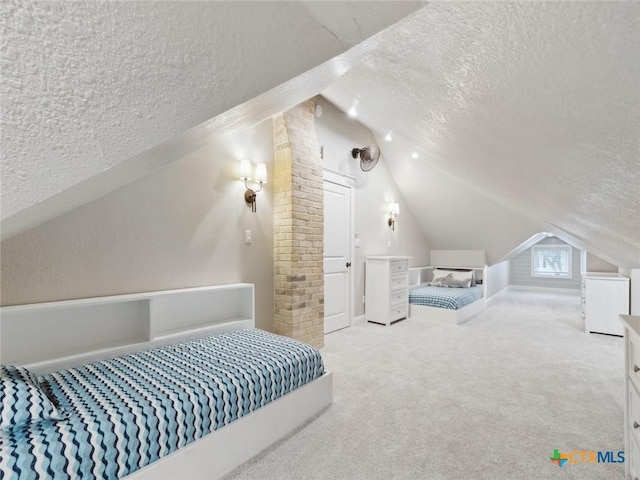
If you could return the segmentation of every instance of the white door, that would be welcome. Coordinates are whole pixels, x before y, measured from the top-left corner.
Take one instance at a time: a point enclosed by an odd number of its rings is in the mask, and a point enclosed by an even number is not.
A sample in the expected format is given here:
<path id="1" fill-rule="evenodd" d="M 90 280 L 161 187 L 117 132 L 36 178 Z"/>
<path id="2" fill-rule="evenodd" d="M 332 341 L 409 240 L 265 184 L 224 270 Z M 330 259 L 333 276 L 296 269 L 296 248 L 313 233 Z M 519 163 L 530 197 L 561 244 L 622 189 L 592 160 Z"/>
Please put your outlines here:
<path id="1" fill-rule="evenodd" d="M 350 326 L 350 282 L 351 260 L 350 255 L 351 191 L 348 187 L 325 180 L 324 185 L 324 307 L 325 311 L 324 332 L 327 333 Z"/>

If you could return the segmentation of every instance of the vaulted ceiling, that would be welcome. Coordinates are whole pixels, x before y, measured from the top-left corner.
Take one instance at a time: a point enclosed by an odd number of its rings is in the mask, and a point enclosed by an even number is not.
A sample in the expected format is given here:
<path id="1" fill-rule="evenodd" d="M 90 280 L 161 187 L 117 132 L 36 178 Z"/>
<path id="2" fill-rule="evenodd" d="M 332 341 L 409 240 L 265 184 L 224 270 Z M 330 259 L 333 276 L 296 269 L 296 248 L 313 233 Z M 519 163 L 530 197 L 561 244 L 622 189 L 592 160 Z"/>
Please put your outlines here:
<path id="1" fill-rule="evenodd" d="M 359 120 L 377 133 L 383 153 L 416 218 L 423 224 L 428 239 L 435 224 L 447 229 L 445 222 L 433 223 L 433 210 L 458 200 L 454 192 L 438 190 L 435 198 L 429 195 L 436 186 L 425 188 L 431 176 L 446 174 L 538 224 L 542 230 L 555 231 L 620 265 L 640 266 L 640 2 L 433 2 L 384 32 L 386 41 L 322 93 L 345 112 L 356 104 Z M 469 234 L 481 234 L 483 213 L 471 203 L 468 207 L 475 220 Z M 464 226 L 464 206 L 459 206 L 459 228 Z M 492 228 L 491 214 L 485 212 L 486 228 Z M 388 144 L 382 138 L 390 131 L 394 140 Z"/>
<path id="2" fill-rule="evenodd" d="M 558 232 L 623 267 L 640 266 L 640 2 L 154 2 L 26 2 L 11 0 L 0 5 L 3 32 L 2 231 L 3 239 L 110 191 L 237 128 L 256 123 L 319 93 L 347 112 L 356 102 L 360 121 L 375 133 L 391 170 L 425 236 L 434 238 L 433 208 L 452 202 L 444 185 L 450 179 L 487 199 L 458 209 L 475 218 L 475 230 L 491 229 L 494 217 L 517 215 L 541 230 Z M 425 209 L 425 194 L 436 194 Z M 425 193 L 425 184 L 442 179 Z M 382 138 L 392 130 L 392 144 Z"/>
<path id="3" fill-rule="evenodd" d="M 199 2 L 165 1 L 160 2 L 9 0 L 0 2 L 1 63 L 2 153 L 2 238 L 7 238 L 107 193 L 240 128 L 252 126 L 319 93 L 380 43 L 373 35 L 420 8 L 423 2 Z"/>

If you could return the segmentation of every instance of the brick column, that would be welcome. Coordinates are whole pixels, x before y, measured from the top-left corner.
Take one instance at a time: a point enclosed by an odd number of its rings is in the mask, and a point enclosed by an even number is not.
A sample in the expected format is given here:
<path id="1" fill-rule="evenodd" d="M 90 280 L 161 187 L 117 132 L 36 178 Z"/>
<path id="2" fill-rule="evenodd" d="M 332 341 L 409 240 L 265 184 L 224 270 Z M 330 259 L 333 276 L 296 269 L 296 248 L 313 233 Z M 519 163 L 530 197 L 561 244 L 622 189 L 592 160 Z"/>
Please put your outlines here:
<path id="1" fill-rule="evenodd" d="M 275 279 L 274 332 L 298 339 L 319 348 L 324 346 L 324 332 L 323 211 L 323 173 L 315 127 L 314 102 L 309 100 L 274 118 L 274 261 Z"/>

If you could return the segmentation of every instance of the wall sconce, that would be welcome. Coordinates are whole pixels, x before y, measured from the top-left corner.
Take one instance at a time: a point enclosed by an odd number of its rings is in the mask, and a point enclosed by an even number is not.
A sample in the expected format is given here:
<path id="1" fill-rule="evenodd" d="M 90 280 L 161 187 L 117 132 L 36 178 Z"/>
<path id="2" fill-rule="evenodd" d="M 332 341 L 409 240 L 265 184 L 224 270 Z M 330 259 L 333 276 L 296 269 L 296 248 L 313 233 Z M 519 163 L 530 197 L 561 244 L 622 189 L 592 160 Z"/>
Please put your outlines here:
<path id="1" fill-rule="evenodd" d="M 252 179 L 252 165 L 250 159 L 242 159 L 240 163 L 240 178 L 244 181 L 246 189 L 244 196 L 246 203 L 251 204 L 252 212 L 256 212 L 256 194 L 262 190 L 263 186 L 267 181 L 267 175 L 266 164 L 262 163 L 257 164 L 254 181 L 257 183 L 259 188 L 250 188 L 247 182 Z"/>
<path id="2" fill-rule="evenodd" d="M 388 216 L 389 214 L 388 223 L 389 226 L 394 232 L 395 228 L 395 220 L 396 218 L 399 214 L 399 204 L 394 202 L 390 202 L 388 205 L 388 212 L 389 210 Z"/>

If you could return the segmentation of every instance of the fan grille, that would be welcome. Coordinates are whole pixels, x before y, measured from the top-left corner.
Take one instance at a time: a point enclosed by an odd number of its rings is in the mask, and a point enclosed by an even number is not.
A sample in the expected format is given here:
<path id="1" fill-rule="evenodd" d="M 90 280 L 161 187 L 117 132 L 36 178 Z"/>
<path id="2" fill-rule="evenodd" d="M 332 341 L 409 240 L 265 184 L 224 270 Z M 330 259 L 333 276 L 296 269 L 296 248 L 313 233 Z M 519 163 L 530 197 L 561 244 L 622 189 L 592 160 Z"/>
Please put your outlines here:
<path id="1" fill-rule="evenodd" d="M 375 144 L 359 149 L 353 149 L 358 151 L 360 158 L 360 167 L 362 171 L 367 172 L 373 169 L 377 163 L 379 159 L 380 153 L 379 147 Z"/>

